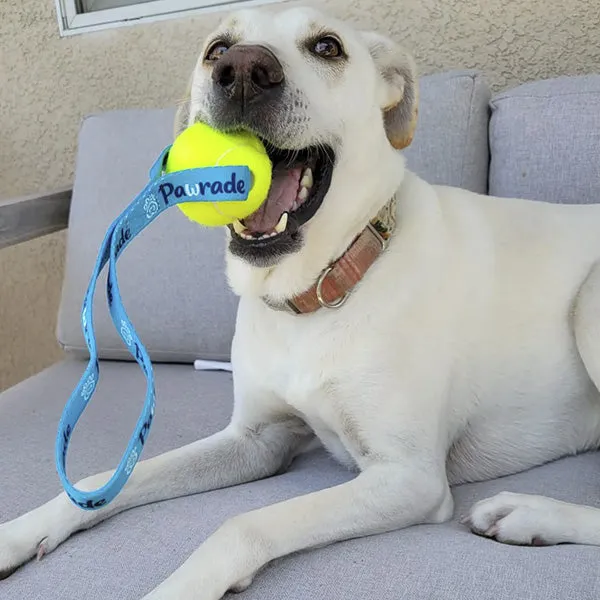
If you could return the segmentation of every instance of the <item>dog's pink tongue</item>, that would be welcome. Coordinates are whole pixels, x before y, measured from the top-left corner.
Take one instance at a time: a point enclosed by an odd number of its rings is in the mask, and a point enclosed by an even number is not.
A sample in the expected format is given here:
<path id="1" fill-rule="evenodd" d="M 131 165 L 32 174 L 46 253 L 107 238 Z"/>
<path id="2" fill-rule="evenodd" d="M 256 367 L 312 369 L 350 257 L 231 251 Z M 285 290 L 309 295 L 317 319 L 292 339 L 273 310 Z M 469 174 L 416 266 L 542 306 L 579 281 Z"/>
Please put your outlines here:
<path id="1" fill-rule="evenodd" d="M 290 212 L 297 197 L 302 169 L 298 166 L 297 168 L 281 170 L 276 168 L 273 172 L 273 176 L 270 190 L 267 199 L 256 212 L 244 219 L 244 226 L 253 233 L 264 233 L 271 232 L 276 226 L 284 212 Z"/>

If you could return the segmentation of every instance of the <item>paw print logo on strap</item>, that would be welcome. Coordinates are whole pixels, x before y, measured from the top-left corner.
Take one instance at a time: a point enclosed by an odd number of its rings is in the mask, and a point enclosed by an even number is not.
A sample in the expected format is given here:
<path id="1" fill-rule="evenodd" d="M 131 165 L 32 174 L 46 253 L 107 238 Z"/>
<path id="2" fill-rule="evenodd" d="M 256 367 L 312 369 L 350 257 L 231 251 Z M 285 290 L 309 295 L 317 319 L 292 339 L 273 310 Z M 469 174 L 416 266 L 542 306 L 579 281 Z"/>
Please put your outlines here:
<path id="1" fill-rule="evenodd" d="M 136 449 L 133 449 L 128 458 L 125 471 L 127 475 L 130 475 L 135 465 L 139 455 Z"/>
<path id="2" fill-rule="evenodd" d="M 95 376 L 91 373 L 83 386 L 81 394 L 83 399 L 87 402 L 92 394 L 95 383 Z"/>
<path id="3" fill-rule="evenodd" d="M 153 194 L 151 194 L 145 198 L 144 205 L 143 207 L 146 215 L 146 218 L 149 219 L 153 218 L 157 213 L 159 209 L 159 205 L 158 202 Z"/>
<path id="4" fill-rule="evenodd" d="M 121 336 L 127 345 L 130 346 L 132 345 L 133 337 L 131 332 L 128 326 L 125 321 L 122 320 L 121 323 L 121 331 L 120 329 Z"/>

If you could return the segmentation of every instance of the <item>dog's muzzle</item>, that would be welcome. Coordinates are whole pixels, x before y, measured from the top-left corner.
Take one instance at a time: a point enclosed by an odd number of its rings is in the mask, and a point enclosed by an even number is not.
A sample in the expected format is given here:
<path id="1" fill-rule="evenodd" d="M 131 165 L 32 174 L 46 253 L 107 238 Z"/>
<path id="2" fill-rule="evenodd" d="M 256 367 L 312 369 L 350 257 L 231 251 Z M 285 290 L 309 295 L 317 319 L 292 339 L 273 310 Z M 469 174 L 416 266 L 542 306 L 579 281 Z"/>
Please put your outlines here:
<path id="1" fill-rule="evenodd" d="M 284 256 L 299 251 L 303 242 L 301 229 L 318 211 L 329 189 L 335 163 L 335 152 L 329 145 L 318 140 L 305 147 L 297 147 L 298 141 L 290 130 L 290 115 L 289 98 L 286 104 L 286 79 L 282 63 L 270 49 L 260 44 L 234 44 L 215 61 L 212 73 L 213 92 L 211 97 L 210 120 L 212 126 L 218 129 L 229 130 L 241 129 L 251 131 L 263 141 L 273 166 L 272 182 L 267 199 L 256 212 L 243 220 L 234 222 L 230 228 L 232 236 L 230 252 L 254 265 L 262 267 L 272 266 Z"/>

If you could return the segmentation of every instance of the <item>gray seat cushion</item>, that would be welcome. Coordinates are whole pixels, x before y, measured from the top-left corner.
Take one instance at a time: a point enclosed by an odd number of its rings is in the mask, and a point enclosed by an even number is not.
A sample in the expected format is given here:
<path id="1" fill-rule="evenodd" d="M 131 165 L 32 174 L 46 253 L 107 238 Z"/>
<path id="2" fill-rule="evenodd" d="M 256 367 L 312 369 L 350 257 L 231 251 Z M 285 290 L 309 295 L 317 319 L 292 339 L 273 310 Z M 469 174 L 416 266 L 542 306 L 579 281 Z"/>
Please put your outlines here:
<path id="1" fill-rule="evenodd" d="M 559 203 L 600 203 L 600 74 L 591 76 L 567 77 L 529 83 L 495 96 L 492 102 L 493 111 L 490 123 L 491 164 L 490 169 L 490 194 L 505 197 L 517 197 Z"/>
<path id="2" fill-rule="evenodd" d="M 241 600 L 356 600 L 375 599 L 380 600 L 596 600 L 600 595 L 598 571 L 598 548 L 577 546 L 526 548 L 508 546 L 474 536 L 455 521 L 443 525 L 414 527 L 405 530 L 342 543 L 284 558 L 261 573 L 248 591 L 237 597 Z M 28 600 L 134 600 L 142 596 L 177 567 L 225 519 L 234 514 L 349 480 L 353 476 L 331 460 L 324 452 L 316 451 L 296 460 L 288 473 L 258 482 L 136 509 L 122 514 L 89 531 L 73 537 L 39 563 L 31 563 L 0 584 L 0 598 Z M 53 463 L 54 436 L 62 407 L 84 367 L 75 361 L 57 365 L 0 396 L 0 470 L 2 477 L 0 500 L 0 522 L 13 518 L 47 500 L 61 490 Z M 156 419 L 145 454 L 149 456 L 213 433 L 225 425 L 231 410 L 231 377 L 224 373 L 197 373 L 187 365 L 158 365 L 156 369 L 158 396 Z M 136 365 L 125 363 L 103 363 L 100 389 L 75 433 L 70 458 L 70 473 L 73 479 L 115 466 L 136 419 L 145 387 Z M 562 460 L 530 471 L 491 482 L 456 487 L 457 516 L 464 512 L 473 502 L 503 490 L 547 494 L 560 499 L 600 506 L 600 459 L 595 453 Z"/>
<path id="3" fill-rule="evenodd" d="M 190 362 L 197 358 L 224 360 L 229 358 L 237 301 L 227 286 L 224 274 L 224 235 L 220 229 L 203 228 L 189 221 L 177 209 L 167 212 L 132 244 L 119 261 L 119 281 L 125 305 L 142 341 L 155 361 Z M 148 170 L 160 152 L 171 141 L 174 110 L 117 111 L 91 116 L 84 120 L 80 131 L 76 173 L 68 233 L 66 269 L 58 326 L 58 339 L 66 350 L 80 356 L 86 354 L 79 318 L 82 301 L 99 247 L 108 226 L 146 184 Z M 470 71 L 424 77 L 421 86 L 421 116 L 414 143 L 407 153 L 409 167 L 433 182 L 462 186 L 475 191 L 485 191 L 488 167 L 487 138 L 487 107 L 489 92 L 482 79 Z M 113 326 L 107 309 L 102 278 L 95 301 L 95 324 L 101 358 L 130 359 Z"/>

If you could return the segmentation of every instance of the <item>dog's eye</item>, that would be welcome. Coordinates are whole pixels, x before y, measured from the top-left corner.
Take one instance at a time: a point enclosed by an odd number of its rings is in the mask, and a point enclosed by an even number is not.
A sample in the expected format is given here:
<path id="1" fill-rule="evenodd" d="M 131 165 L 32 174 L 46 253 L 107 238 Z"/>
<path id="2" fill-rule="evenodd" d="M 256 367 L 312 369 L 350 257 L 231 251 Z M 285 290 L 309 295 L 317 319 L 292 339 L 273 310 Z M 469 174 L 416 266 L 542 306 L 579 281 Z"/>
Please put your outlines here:
<path id="1" fill-rule="evenodd" d="M 229 46 L 226 42 L 222 41 L 217 41 L 212 44 L 207 51 L 205 55 L 205 61 L 209 62 L 213 62 L 217 60 L 224 54 L 229 50 Z"/>
<path id="2" fill-rule="evenodd" d="M 342 58 L 344 55 L 344 51 L 339 40 L 338 40 L 332 36 L 328 36 L 321 38 L 315 42 L 312 48 L 312 52 L 317 56 L 328 59 L 333 59 Z"/>

